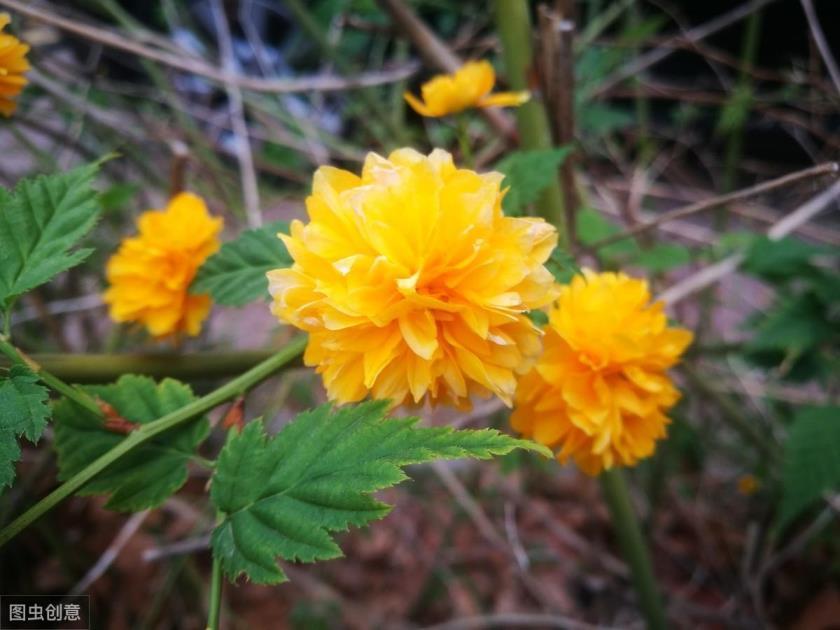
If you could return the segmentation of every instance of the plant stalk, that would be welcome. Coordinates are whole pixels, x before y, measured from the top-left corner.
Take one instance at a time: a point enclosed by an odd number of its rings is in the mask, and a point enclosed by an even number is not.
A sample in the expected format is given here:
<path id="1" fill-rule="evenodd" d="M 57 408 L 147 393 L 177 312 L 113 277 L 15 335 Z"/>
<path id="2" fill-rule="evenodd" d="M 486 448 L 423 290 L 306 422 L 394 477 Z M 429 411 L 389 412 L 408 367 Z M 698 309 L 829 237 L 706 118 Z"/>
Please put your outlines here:
<path id="1" fill-rule="evenodd" d="M 496 26 L 502 43 L 507 76 L 511 89 L 519 91 L 529 89 L 528 77 L 533 65 L 533 51 L 531 43 L 532 27 L 529 12 L 529 3 L 518 0 L 494 0 Z M 520 136 L 521 145 L 524 150 L 543 150 L 552 148 L 551 135 L 548 116 L 542 103 L 533 99 L 516 109 L 517 126 Z M 555 225 L 558 230 L 561 244 L 567 244 L 567 235 L 564 203 L 559 180 L 555 178 L 542 193 L 537 203 L 540 214 Z"/>
<path id="2" fill-rule="evenodd" d="M 288 345 L 268 359 L 236 378 L 203 397 L 153 422 L 144 425 L 133 431 L 113 448 L 101 456 L 45 497 L 0 531 L 0 548 L 29 525 L 76 491 L 110 465 L 137 447 L 159 434 L 175 427 L 243 393 L 271 375 L 303 352 L 306 345 L 306 337 L 302 336 L 291 341 Z"/>
<path id="3" fill-rule="evenodd" d="M 75 402 L 98 417 L 103 417 L 103 412 L 95 399 L 80 389 L 66 383 L 49 372 L 43 369 L 41 365 L 15 347 L 5 335 L 0 335 L 0 351 L 14 364 L 23 365 L 35 373 L 42 382 L 55 391 Z"/>
<path id="4" fill-rule="evenodd" d="M 208 613 L 207 630 L 218 630 L 221 604 L 223 583 L 221 565 L 220 559 L 214 554 L 213 558 L 208 607 Z"/>
<path id="5" fill-rule="evenodd" d="M 620 469 L 614 468 L 601 473 L 600 478 L 603 494 L 610 511 L 614 528 L 627 563 L 631 570 L 631 577 L 649 630 L 662 630 L 667 627 L 666 618 L 660 595 L 653 572 L 648 549 L 640 529 L 638 521 L 631 503 L 624 475 Z"/>

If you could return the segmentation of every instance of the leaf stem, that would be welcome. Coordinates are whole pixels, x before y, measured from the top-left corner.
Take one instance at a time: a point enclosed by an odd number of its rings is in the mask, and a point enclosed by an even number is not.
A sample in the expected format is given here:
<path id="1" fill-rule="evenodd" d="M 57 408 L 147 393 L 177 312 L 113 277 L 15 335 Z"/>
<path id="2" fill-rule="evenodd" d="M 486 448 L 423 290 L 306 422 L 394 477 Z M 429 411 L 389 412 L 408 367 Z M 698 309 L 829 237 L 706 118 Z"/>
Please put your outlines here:
<path id="1" fill-rule="evenodd" d="M 630 567 L 632 580 L 649 630 L 660 630 L 667 627 L 666 619 L 659 591 L 654 576 L 647 546 L 643 537 L 630 500 L 625 479 L 621 470 L 617 468 L 601 472 L 600 478 L 603 494 L 610 511 L 615 531 L 627 563 Z"/>
<path id="2" fill-rule="evenodd" d="M 76 491 L 111 464 L 156 435 L 173 428 L 197 416 L 238 395 L 264 380 L 303 352 L 306 345 L 306 337 L 302 336 L 292 340 L 288 345 L 274 355 L 243 374 L 201 398 L 153 422 L 143 425 L 131 433 L 113 448 L 95 460 L 37 503 L 0 531 L 0 548 L 33 522 Z"/>
<path id="3" fill-rule="evenodd" d="M 213 557 L 209 597 L 207 630 L 218 630 L 219 624 L 223 582 L 220 558 L 214 552 Z"/>
<path id="4" fill-rule="evenodd" d="M 5 335 L 0 335 L 0 352 L 7 356 L 13 364 L 24 365 L 37 375 L 40 380 L 50 388 L 75 402 L 98 417 L 103 417 L 103 412 L 95 399 L 78 388 L 66 383 L 45 370 L 38 363 L 14 346 Z"/>

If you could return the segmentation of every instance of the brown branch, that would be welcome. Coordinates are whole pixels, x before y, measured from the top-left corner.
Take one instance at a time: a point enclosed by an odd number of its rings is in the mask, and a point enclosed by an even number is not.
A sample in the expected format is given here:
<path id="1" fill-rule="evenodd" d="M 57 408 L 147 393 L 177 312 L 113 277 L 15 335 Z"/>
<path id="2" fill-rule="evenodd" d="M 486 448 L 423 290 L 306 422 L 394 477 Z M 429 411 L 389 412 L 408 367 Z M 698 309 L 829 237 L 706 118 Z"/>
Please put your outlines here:
<path id="1" fill-rule="evenodd" d="M 739 21 L 756 11 L 777 0 L 752 0 L 737 7 L 728 12 L 673 38 L 676 41 L 688 41 L 693 42 L 702 40 Z M 600 95 L 625 80 L 638 74 L 646 69 L 671 55 L 675 49 L 668 47 L 657 47 L 647 53 L 640 55 L 605 79 L 594 92 L 594 95 Z"/>
<path id="2" fill-rule="evenodd" d="M 603 239 L 589 246 L 593 251 L 611 244 L 650 230 L 664 223 L 718 207 L 733 202 L 749 198 L 804 180 L 830 174 L 836 175 L 840 169 L 840 165 L 836 162 L 827 162 L 804 170 L 788 174 L 784 176 L 724 195 L 701 201 L 667 212 L 648 222 L 631 228 L 621 233 Z"/>
<path id="3" fill-rule="evenodd" d="M 812 0 L 800 0 L 814 40 L 834 85 L 839 94 L 840 92 L 840 70 L 831 52 L 831 49 L 827 42 L 822 28 L 813 5 Z"/>
<path id="4" fill-rule="evenodd" d="M 118 34 L 111 31 L 57 15 L 19 0 L 0 0 L 0 5 L 22 15 L 106 46 L 134 54 L 185 72 L 198 75 L 223 85 L 230 84 L 242 89 L 258 92 L 287 93 L 314 91 L 340 91 L 392 83 L 405 79 L 416 72 L 417 64 L 407 64 L 401 67 L 374 73 L 361 74 L 349 78 L 333 76 L 312 76 L 293 79 L 266 79 L 237 75 L 221 70 L 186 52 L 176 55 L 144 45 L 122 33 Z"/>
<path id="5" fill-rule="evenodd" d="M 671 286 L 655 298 L 664 302 L 669 306 L 719 281 L 737 270 L 744 259 L 744 255 L 739 253 L 730 256 L 710 266 L 704 268 Z M 767 232 L 767 236 L 772 240 L 779 240 L 796 230 L 800 226 L 811 219 L 840 197 L 840 181 L 836 181 L 832 186 L 820 193 L 773 225 Z"/>

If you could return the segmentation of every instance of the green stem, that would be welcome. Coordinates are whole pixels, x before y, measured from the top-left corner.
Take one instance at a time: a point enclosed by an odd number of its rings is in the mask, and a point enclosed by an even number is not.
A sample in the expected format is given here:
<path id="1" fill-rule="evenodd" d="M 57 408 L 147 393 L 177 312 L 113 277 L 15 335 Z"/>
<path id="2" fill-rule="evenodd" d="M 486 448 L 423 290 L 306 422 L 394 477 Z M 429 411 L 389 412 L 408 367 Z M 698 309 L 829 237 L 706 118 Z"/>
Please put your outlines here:
<path id="1" fill-rule="evenodd" d="M 474 165 L 474 158 L 469 140 L 468 125 L 468 118 L 463 114 L 456 115 L 456 132 L 462 156 L 463 165 L 472 169 Z"/>
<path id="2" fill-rule="evenodd" d="M 0 531 L 0 548 L 30 524 L 80 488 L 110 465 L 131 451 L 160 433 L 167 431 L 243 393 L 275 372 L 303 352 L 306 345 L 306 338 L 302 336 L 292 340 L 288 345 L 270 358 L 205 396 L 153 422 L 143 425 L 131 433 L 113 448 L 95 460 Z"/>
<path id="3" fill-rule="evenodd" d="M 211 579 L 209 596 L 208 613 L 207 630 L 218 630 L 222 595 L 222 590 L 223 582 L 222 578 L 221 561 L 214 553 L 213 555 Z"/>
<path id="4" fill-rule="evenodd" d="M 626 561 L 630 567 L 632 580 L 649 630 L 659 630 L 667 627 L 666 619 L 659 591 L 654 576 L 648 550 L 640 529 L 639 524 L 633 509 L 624 477 L 620 469 L 614 468 L 601 473 L 600 478 L 603 494 L 610 511 L 615 531 Z"/>
<path id="5" fill-rule="evenodd" d="M 76 383 L 109 383 L 126 373 L 141 374 L 159 378 L 169 377 L 184 380 L 208 379 L 234 376 L 240 374 L 272 356 L 273 352 L 260 350 L 242 350 L 238 351 L 216 351 L 181 354 L 167 352 L 144 354 L 33 354 L 28 356 L 42 368 L 58 378 Z M 0 367 L 4 367 L 4 361 L 0 357 Z"/>
<path id="6" fill-rule="evenodd" d="M 9 342 L 8 338 L 4 335 L 0 335 L 0 352 L 7 356 L 12 363 L 25 366 L 34 372 L 42 382 L 55 391 L 72 400 L 98 417 L 102 417 L 103 413 L 96 400 L 86 393 L 79 389 L 66 383 L 42 368 L 42 366 L 24 354 Z"/>
<path id="7" fill-rule="evenodd" d="M 533 62 L 533 52 L 531 44 L 532 27 L 529 12 L 529 3 L 518 0 L 494 0 L 496 26 L 502 43 L 507 76 L 511 89 L 519 91 L 529 89 L 528 78 Z M 517 127 L 519 132 L 521 145 L 524 150 L 543 150 L 552 148 L 551 134 L 548 117 L 543 104 L 534 98 L 516 109 Z M 541 194 L 537 204 L 540 214 L 555 225 L 559 231 L 561 244 L 566 244 L 567 240 L 565 225 L 564 202 L 559 179 L 554 179 Z"/>

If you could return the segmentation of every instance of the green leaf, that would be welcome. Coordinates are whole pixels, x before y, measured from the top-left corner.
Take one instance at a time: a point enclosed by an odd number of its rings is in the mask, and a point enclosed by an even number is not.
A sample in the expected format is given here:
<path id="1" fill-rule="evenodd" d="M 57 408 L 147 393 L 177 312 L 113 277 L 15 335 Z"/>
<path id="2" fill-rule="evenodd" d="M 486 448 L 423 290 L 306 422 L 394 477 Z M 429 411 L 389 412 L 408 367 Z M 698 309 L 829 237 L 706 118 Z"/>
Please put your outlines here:
<path id="1" fill-rule="evenodd" d="M 556 178 L 558 168 L 572 151 L 572 147 L 560 147 L 553 149 L 511 152 L 503 159 L 495 165 L 495 169 L 505 175 L 503 186 L 509 187 L 503 201 L 503 208 L 508 215 L 515 216 L 523 214 L 525 206 L 536 201 L 545 188 Z"/>
<path id="2" fill-rule="evenodd" d="M 769 280 L 779 280 L 796 278 L 805 272 L 814 257 L 831 251 L 827 248 L 814 246 L 798 239 L 788 237 L 777 240 L 773 240 L 766 237 L 759 237 L 752 241 L 747 251 L 744 263 L 744 270 Z"/>
<path id="3" fill-rule="evenodd" d="M 756 326 L 756 334 L 746 347 L 750 351 L 782 350 L 787 351 L 804 352 L 832 338 L 835 334 L 835 327 L 827 319 L 821 302 L 813 292 L 807 292 L 797 296 L 779 299 Z"/>
<path id="4" fill-rule="evenodd" d="M 817 502 L 824 493 L 837 491 L 840 487 L 840 407 L 835 406 L 805 408 L 797 413 L 785 446 L 782 476 L 782 499 L 778 524 L 780 530 L 788 525 L 806 509 Z"/>
<path id="5" fill-rule="evenodd" d="M 599 212 L 591 208 L 584 208 L 578 213 L 576 226 L 578 238 L 583 245 L 590 245 L 598 242 L 621 231 Z M 606 246 L 599 248 L 598 253 L 599 257 L 607 259 L 623 256 L 637 256 L 640 250 L 634 238 L 627 238 Z"/>
<path id="6" fill-rule="evenodd" d="M 209 434 L 209 424 L 204 416 L 155 437 L 130 452 L 84 486 L 80 495 L 111 494 L 106 507 L 120 511 L 136 511 L 159 505 L 185 483 L 188 477 L 187 462 L 193 455 L 197 447 Z M 113 406 L 123 419 L 142 425 L 158 419 L 196 400 L 189 386 L 172 379 L 165 379 L 158 384 L 148 377 L 124 374 L 114 385 L 84 387 L 87 392 Z M 55 407 L 55 441 L 58 457 L 60 480 L 67 480 L 121 441 L 126 436 L 106 429 L 103 420 L 69 400 L 63 399 Z"/>
<path id="7" fill-rule="evenodd" d="M 7 303 L 12 298 L 48 281 L 55 275 L 80 263 L 91 253 L 91 249 L 70 250 L 95 225 L 100 209 L 96 193 L 91 186 L 100 163 L 94 163 L 66 172 L 22 180 L 13 193 L 0 188 L 0 304 Z"/>
<path id="8" fill-rule="evenodd" d="M 341 556 L 341 551 L 330 533 L 360 526 L 384 517 L 392 507 L 369 496 L 374 492 L 398 484 L 407 478 L 401 467 L 437 459 L 466 457 L 487 458 L 523 448 L 551 457 L 550 451 L 533 442 L 515 439 L 492 430 L 456 431 L 448 427 L 417 428 L 417 418 L 385 419 L 387 402 L 376 401 L 334 409 L 327 405 L 302 413 L 274 437 L 266 437 L 261 421 L 250 422 L 239 435 L 231 435 L 219 457 L 211 487 L 211 498 L 222 517 L 212 536 L 212 549 L 231 580 L 244 573 L 256 583 L 275 583 L 287 580 L 277 563 L 277 557 L 290 561 L 312 562 Z"/>
<path id="9" fill-rule="evenodd" d="M 277 236 L 278 231 L 288 232 L 288 224 L 284 222 L 276 222 L 257 229 L 245 231 L 235 240 L 227 243 L 200 268 L 190 290 L 195 293 L 209 293 L 217 303 L 230 306 L 241 306 L 259 298 L 268 298 L 266 272 L 273 269 L 291 266 L 292 261 L 283 243 Z"/>
<path id="10" fill-rule="evenodd" d="M 38 377 L 28 369 L 19 365 L 13 365 L 10 370 L 8 377 L 0 381 L 0 489 L 11 485 L 15 475 L 14 463 L 19 459 L 21 452 L 16 438 L 23 436 L 33 443 L 38 441 L 47 423 L 50 413 L 48 403 L 49 391 L 38 382 Z"/>
<path id="11" fill-rule="evenodd" d="M 648 249 L 642 250 L 632 262 L 653 272 L 660 272 L 669 270 L 687 264 L 691 259 L 691 254 L 690 250 L 683 246 L 675 244 L 663 243 L 659 243 Z"/>

